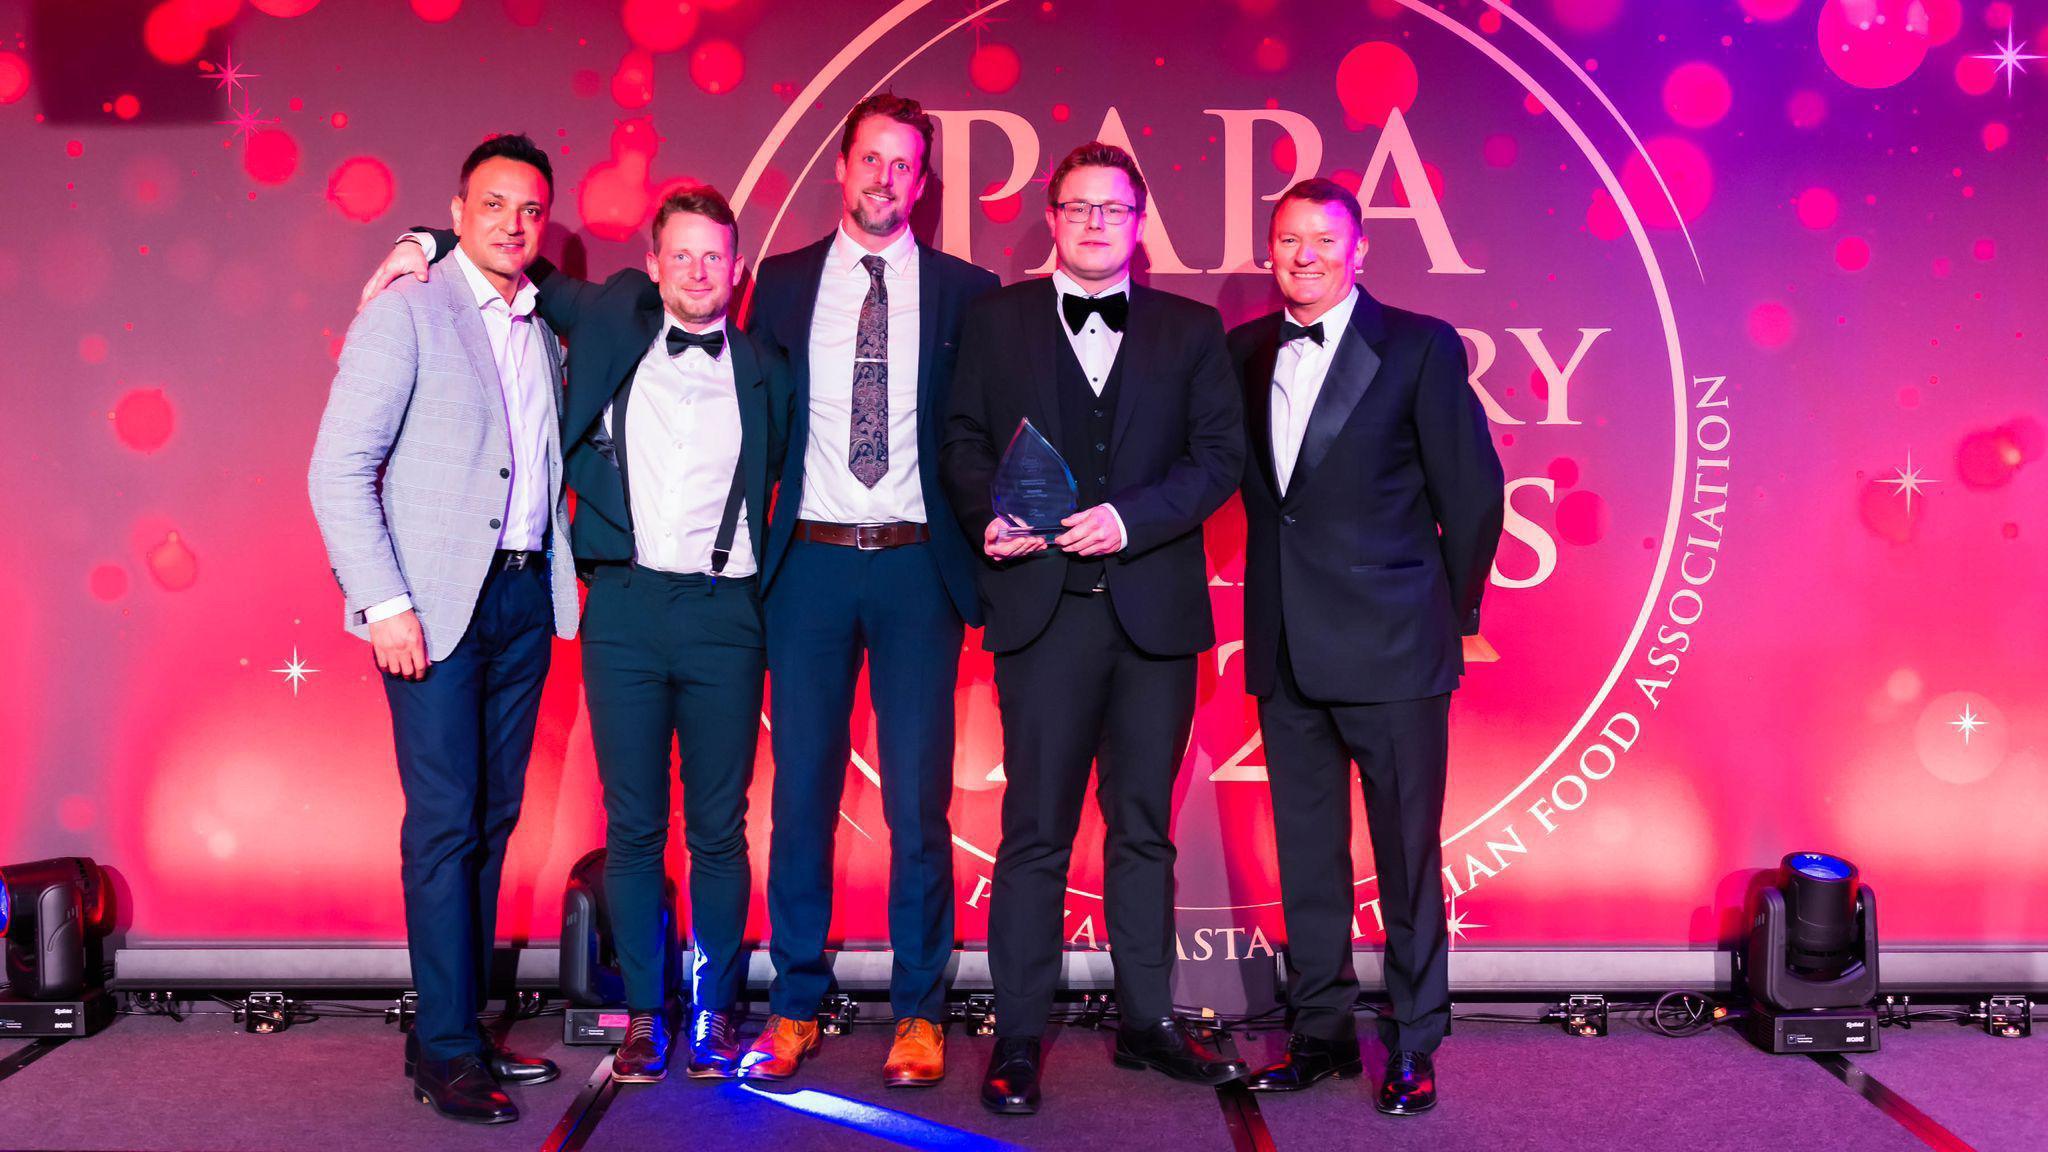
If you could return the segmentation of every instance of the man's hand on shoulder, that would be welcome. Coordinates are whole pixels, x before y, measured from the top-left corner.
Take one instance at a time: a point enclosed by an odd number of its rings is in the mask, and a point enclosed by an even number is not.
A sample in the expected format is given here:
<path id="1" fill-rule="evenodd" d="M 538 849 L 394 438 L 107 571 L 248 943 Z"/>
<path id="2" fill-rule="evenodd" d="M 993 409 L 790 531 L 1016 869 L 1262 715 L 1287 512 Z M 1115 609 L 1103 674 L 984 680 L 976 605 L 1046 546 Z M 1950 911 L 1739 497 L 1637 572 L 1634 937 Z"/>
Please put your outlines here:
<path id="1" fill-rule="evenodd" d="M 406 275 L 411 275 L 422 282 L 429 280 L 429 259 L 423 246 L 408 237 L 398 242 L 366 282 L 359 298 L 358 312 L 382 291 Z"/>

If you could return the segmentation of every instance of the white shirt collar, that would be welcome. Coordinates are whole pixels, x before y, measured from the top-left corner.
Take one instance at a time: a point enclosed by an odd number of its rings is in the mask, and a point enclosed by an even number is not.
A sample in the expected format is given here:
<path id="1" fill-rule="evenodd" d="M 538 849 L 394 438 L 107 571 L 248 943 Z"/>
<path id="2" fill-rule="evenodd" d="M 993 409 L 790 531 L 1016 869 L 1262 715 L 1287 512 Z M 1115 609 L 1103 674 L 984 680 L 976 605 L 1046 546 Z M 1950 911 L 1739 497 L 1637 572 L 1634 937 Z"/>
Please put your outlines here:
<path id="1" fill-rule="evenodd" d="M 503 301 L 503 297 L 495 286 L 490 283 L 462 249 L 458 245 L 453 254 L 456 264 L 462 271 L 480 309 L 489 309 L 494 301 Z M 510 314 L 519 317 L 531 315 L 537 299 L 537 287 L 522 273 L 518 280 L 518 286 L 509 305 Z"/>
<path id="2" fill-rule="evenodd" d="M 848 234 L 843 222 L 836 228 L 829 256 L 830 266 L 849 271 L 859 270 L 861 259 L 871 254 L 881 256 L 891 272 L 901 276 L 907 271 L 916 255 L 917 245 L 911 230 L 907 227 L 887 246 L 877 253 L 871 253 Z"/>
<path id="3" fill-rule="evenodd" d="M 1323 348 L 1332 350 L 1349 325 L 1349 321 L 1360 295 L 1360 289 L 1354 283 L 1348 296 L 1323 314 L 1315 321 L 1323 325 L 1324 337 Z M 1298 323 L 1292 311 L 1282 312 L 1286 321 Z"/>
<path id="4" fill-rule="evenodd" d="M 1087 290 L 1062 270 L 1056 268 L 1052 275 L 1052 280 L 1059 294 L 1091 298 L 1129 292 L 1130 278 L 1128 272 L 1108 288 L 1092 291 Z"/>

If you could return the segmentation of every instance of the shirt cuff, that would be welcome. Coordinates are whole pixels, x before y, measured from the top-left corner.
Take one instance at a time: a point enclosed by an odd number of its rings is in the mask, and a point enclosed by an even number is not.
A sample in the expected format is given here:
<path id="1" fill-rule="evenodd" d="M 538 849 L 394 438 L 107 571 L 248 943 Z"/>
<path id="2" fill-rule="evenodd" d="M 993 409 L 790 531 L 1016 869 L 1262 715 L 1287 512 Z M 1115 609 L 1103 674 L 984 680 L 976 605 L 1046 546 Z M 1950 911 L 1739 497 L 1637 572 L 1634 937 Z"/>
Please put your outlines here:
<path id="1" fill-rule="evenodd" d="M 413 605 L 408 594 L 402 594 L 372 606 L 364 611 L 364 624 L 371 624 L 394 617 L 412 609 Z"/>
<path id="2" fill-rule="evenodd" d="M 431 233 L 423 232 L 406 232 L 395 243 L 410 241 L 417 243 L 424 251 L 428 261 L 432 263 L 437 253 L 437 245 Z"/>
<path id="3" fill-rule="evenodd" d="M 1109 511 L 1116 524 L 1118 535 L 1118 541 L 1117 548 L 1113 551 L 1120 552 L 1129 545 L 1129 537 L 1123 521 L 1113 505 L 1106 504 L 1102 506 Z"/>

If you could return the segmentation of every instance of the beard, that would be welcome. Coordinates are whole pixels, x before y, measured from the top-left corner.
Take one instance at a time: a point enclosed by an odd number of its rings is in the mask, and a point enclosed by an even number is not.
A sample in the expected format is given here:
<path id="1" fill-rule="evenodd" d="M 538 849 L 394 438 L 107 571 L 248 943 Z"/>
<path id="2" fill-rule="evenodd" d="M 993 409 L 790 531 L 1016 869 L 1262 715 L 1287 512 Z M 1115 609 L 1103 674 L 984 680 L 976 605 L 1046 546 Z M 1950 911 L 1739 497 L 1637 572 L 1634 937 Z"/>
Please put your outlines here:
<path id="1" fill-rule="evenodd" d="M 896 231 L 903 225 L 904 215 L 903 201 L 899 198 L 891 200 L 886 207 L 878 207 L 868 200 L 864 191 L 858 198 L 852 217 L 859 228 L 871 235 L 884 236 Z"/>
<path id="2" fill-rule="evenodd" d="M 724 313 L 727 301 L 720 301 L 715 304 L 694 302 L 677 293 L 672 295 L 664 294 L 663 299 L 665 307 L 676 319 L 690 323 L 704 323 L 715 319 Z"/>

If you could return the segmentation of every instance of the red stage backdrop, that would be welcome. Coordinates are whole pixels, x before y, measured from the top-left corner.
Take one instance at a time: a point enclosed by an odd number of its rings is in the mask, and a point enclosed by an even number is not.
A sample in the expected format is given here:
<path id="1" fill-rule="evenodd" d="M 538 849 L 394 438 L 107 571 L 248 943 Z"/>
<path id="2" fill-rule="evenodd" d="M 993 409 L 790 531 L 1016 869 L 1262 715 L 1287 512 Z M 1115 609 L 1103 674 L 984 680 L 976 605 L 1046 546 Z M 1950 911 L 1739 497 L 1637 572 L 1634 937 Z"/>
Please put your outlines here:
<path id="1" fill-rule="evenodd" d="M 765 0 L 18 0 L 0 5 L 0 273 L 11 529 L 0 540 L 0 859 L 90 853 L 124 875 L 132 942 L 400 939 L 399 798 L 384 702 L 365 645 L 346 637 L 303 480 L 316 422 L 361 279 L 406 224 L 444 221 L 460 157 L 488 132 L 526 130 L 555 153 L 559 199 L 548 254 L 595 277 L 639 261 L 652 202 L 674 181 L 709 180 L 732 195 L 750 258 L 810 242 L 834 224 L 831 159 L 844 109 L 884 87 L 922 99 L 942 126 L 920 234 L 1013 280 L 1050 269 L 1043 186 L 1059 155 L 1095 136 L 1130 147 L 1153 185 L 1143 274 L 1153 286 L 1215 302 L 1233 324 L 1277 305 L 1261 260 L 1270 200 L 1293 179 L 1321 172 L 1361 188 L 1371 245 L 1364 279 L 1377 296 L 1457 323 L 1508 474 L 1509 520 L 1485 609 L 1485 647 L 1456 701 L 1444 884 L 1463 946 L 1711 945 L 1727 933 L 1748 872 L 1798 848 L 1849 855 L 1884 896 L 1887 943 L 2048 944 L 2048 802 L 2043 383 L 2048 236 L 2041 225 L 2048 0 L 1722 0 L 1682 5 L 1633 0 L 1009 0 L 776 5 Z M 1263 755 L 1241 676 L 1241 515 L 1233 504 L 1208 527 L 1221 644 L 1207 659 L 1177 807 L 1182 948 L 1193 961 L 1264 955 L 1282 937 Z M 603 831 L 575 644 L 559 645 L 503 899 L 508 937 L 552 940 L 565 870 Z M 982 939 L 1003 777 L 989 662 L 972 635 L 962 661 L 954 813 L 962 938 Z M 870 722 L 860 714 L 839 829 L 839 926 L 849 943 L 882 939 L 886 856 Z M 1090 815 L 1072 877 L 1070 939 L 1101 944 L 1099 824 Z M 1379 940 L 1372 862 L 1358 822 L 1359 944 Z M 750 833 L 762 869 L 772 768 L 764 737 Z"/>

